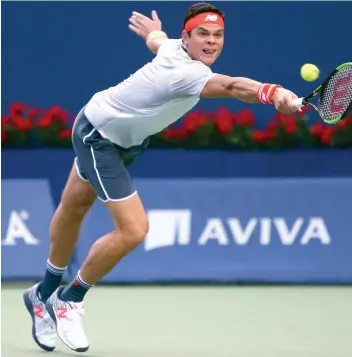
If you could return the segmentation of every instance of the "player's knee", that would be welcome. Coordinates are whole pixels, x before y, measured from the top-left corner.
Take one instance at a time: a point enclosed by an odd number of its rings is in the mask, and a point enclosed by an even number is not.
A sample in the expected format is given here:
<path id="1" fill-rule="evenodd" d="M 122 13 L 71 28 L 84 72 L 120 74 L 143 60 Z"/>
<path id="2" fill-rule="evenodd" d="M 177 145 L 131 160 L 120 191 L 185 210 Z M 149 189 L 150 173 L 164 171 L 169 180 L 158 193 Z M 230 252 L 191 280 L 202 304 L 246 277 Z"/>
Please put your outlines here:
<path id="1" fill-rule="evenodd" d="M 83 217 L 88 212 L 92 205 L 92 200 L 82 197 L 78 199 L 71 199 L 63 194 L 60 205 L 61 203 L 62 209 L 73 217 L 78 217 L 76 218 Z"/>
<path id="2" fill-rule="evenodd" d="M 122 228 L 123 238 L 127 246 L 133 247 L 137 246 L 144 241 L 149 229 L 149 223 L 147 217 L 144 217 L 144 218 L 137 221 L 132 222 L 129 224 Z"/>

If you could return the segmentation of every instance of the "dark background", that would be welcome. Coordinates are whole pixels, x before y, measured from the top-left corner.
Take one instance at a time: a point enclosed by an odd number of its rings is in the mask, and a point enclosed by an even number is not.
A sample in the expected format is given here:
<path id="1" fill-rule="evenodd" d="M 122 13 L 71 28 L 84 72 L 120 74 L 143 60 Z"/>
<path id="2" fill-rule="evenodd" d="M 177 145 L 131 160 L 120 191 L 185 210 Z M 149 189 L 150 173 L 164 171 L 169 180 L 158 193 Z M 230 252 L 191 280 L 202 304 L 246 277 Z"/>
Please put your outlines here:
<path id="1" fill-rule="evenodd" d="M 178 38 L 181 32 L 184 14 L 192 2 L 71 2 L 2 2 L 2 113 L 6 112 L 11 102 L 22 101 L 31 106 L 47 107 L 60 104 L 74 116 L 95 92 L 117 84 L 153 58 L 143 41 L 128 29 L 128 18 L 133 10 L 150 15 L 152 8 L 157 10 L 169 37 Z M 265 82 L 279 83 L 303 96 L 316 87 L 317 83 L 304 82 L 299 73 L 301 65 L 308 62 L 319 66 L 323 77 L 339 64 L 351 60 L 352 52 L 350 43 L 352 2 L 214 2 L 217 6 L 225 11 L 226 38 L 222 56 L 213 67 L 213 71 L 233 76 L 246 76 Z M 234 100 L 202 100 L 199 105 L 211 110 L 223 105 L 234 111 L 248 105 Z M 274 115 L 274 108 L 261 105 L 251 105 L 259 121 L 265 121 Z"/>

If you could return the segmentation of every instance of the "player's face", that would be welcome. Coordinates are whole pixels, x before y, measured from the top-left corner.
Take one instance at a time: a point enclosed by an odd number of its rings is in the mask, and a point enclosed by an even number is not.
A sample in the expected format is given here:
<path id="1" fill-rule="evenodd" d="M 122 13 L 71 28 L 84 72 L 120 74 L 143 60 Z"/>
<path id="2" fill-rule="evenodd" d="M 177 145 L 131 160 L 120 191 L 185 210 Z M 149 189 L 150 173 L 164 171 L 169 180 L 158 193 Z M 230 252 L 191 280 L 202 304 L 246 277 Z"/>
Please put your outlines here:
<path id="1" fill-rule="evenodd" d="M 219 25 L 215 24 L 203 25 L 196 28 L 191 31 L 191 36 L 188 36 L 188 33 L 184 31 L 183 34 L 183 41 L 189 55 L 194 59 L 200 61 L 208 66 L 210 66 L 214 63 L 221 53 L 224 41 L 224 30 Z"/>

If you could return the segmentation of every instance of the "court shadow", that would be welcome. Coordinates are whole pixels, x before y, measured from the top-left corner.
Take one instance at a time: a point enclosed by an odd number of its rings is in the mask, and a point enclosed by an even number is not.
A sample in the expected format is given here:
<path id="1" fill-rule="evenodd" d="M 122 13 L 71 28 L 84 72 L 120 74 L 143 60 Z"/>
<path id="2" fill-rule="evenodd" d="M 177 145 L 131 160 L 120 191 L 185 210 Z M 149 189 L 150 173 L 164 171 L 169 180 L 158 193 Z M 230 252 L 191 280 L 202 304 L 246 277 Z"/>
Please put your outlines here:
<path id="1" fill-rule="evenodd" d="M 197 357 L 192 354 L 186 353 L 181 353 L 174 351 L 163 351 L 156 349 L 151 349 L 147 351 L 133 350 L 133 346 L 128 350 L 115 347 L 109 351 L 96 351 L 86 352 L 82 354 L 82 357 L 149 357 L 180 357 L 181 355 L 184 357 Z M 11 356 L 9 353 L 9 357 L 48 357 L 48 352 L 42 350 L 34 347 L 32 348 L 24 348 L 19 346 L 15 346 L 8 346 L 11 350 Z M 64 346 L 59 346 L 52 352 L 50 352 L 50 357 L 69 357 L 78 356 L 77 352 L 67 349 L 66 351 Z M 209 357 L 208 355 L 205 357 Z"/>
<path id="2" fill-rule="evenodd" d="M 37 356 L 48 356 L 48 352 L 44 351 L 45 350 L 33 349 L 27 349 L 16 346 L 16 347 L 12 348 L 21 354 L 16 354 L 16 357 L 19 356 Z M 68 357 L 77 356 L 77 352 L 68 350 L 69 351 L 65 351 L 58 349 L 56 349 L 52 352 L 50 352 L 50 356 L 55 357 Z M 86 352 L 85 354 L 84 352 L 84 357 L 109 357 L 109 356 L 105 354 L 92 353 Z"/>

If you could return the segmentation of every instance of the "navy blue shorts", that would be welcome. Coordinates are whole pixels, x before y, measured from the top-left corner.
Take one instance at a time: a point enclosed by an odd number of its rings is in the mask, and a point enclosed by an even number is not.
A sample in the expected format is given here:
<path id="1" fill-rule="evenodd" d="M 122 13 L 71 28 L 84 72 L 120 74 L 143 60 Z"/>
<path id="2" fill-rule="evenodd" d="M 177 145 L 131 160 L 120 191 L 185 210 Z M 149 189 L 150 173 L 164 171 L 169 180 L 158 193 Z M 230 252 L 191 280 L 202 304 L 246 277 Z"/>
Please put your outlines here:
<path id="1" fill-rule="evenodd" d="M 103 138 L 84 115 L 84 107 L 78 115 L 73 126 L 72 139 L 73 146 L 76 154 L 75 163 L 78 174 L 82 180 L 89 182 L 95 191 L 99 199 L 105 202 L 110 201 L 117 201 L 125 199 L 135 194 L 136 190 L 133 186 L 127 167 L 147 148 L 149 142 L 149 138 L 140 146 L 136 146 L 126 149 L 114 144 L 107 139 Z"/>

